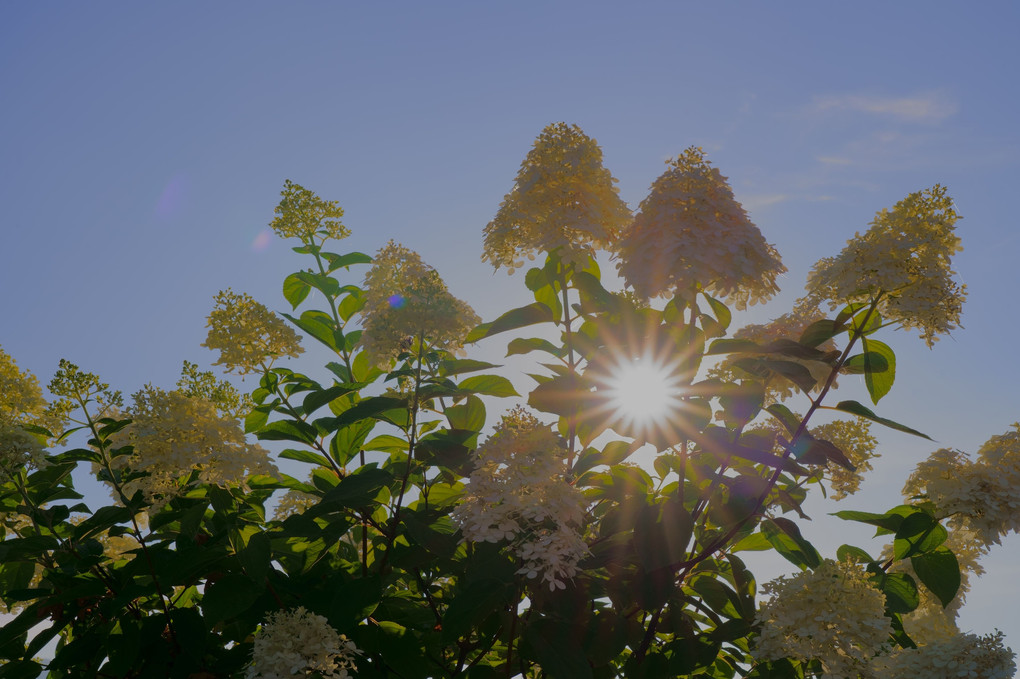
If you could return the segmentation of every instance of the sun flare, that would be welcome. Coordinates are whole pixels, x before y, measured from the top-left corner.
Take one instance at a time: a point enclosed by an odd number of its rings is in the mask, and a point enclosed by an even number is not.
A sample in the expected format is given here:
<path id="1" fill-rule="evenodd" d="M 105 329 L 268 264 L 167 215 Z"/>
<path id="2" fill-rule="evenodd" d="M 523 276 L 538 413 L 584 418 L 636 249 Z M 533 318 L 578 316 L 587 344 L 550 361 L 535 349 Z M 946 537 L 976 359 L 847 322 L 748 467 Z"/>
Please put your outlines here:
<path id="1" fill-rule="evenodd" d="M 637 425 L 649 425 L 657 423 L 670 415 L 680 403 L 680 388 L 670 369 L 652 359 L 640 358 L 632 361 L 621 363 L 615 376 L 610 382 L 610 407 L 621 417 Z"/>

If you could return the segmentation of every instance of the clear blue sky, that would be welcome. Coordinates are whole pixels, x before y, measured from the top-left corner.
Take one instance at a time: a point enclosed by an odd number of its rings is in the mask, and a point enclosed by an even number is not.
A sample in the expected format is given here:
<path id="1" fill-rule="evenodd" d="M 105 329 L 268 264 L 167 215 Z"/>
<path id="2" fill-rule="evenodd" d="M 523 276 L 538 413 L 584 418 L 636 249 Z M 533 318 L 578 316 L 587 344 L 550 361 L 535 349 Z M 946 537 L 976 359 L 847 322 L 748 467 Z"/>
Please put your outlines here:
<path id="1" fill-rule="evenodd" d="M 0 193 L 2 240 L 0 345 L 45 383 L 63 356 L 130 393 L 146 382 L 171 386 L 185 358 L 207 366 L 215 357 L 200 346 L 214 293 L 231 285 L 282 311 L 281 280 L 302 263 L 283 243 L 262 237 L 286 177 L 341 203 L 354 234 L 346 246 L 372 253 L 391 237 L 418 251 L 486 318 L 523 299 L 522 279 L 493 273 L 479 261 L 483 226 L 491 219 L 535 136 L 550 121 L 575 122 L 599 141 L 625 200 L 635 208 L 667 159 L 691 145 L 703 146 L 790 270 L 776 305 L 752 313 L 756 321 L 779 314 L 801 291 L 805 274 L 816 259 L 833 254 L 881 208 L 936 182 L 946 184 L 964 218 L 958 226 L 966 250 L 954 262 L 970 293 L 961 329 L 929 351 L 914 336 L 897 332 L 888 340 L 900 356 L 897 388 L 881 403 L 882 413 L 928 432 L 941 446 L 973 450 L 1020 418 L 1016 351 L 1020 240 L 1013 202 L 1020 173 L 1018 84 L 1020 5 L 1005 2 L 667 3 L 514 2 L 268 3 L 53 3 L 0 4 Z M 982 633 L 999 626 L 1020 651 L 1018 537 L 1013 536 L 984 562 L 990 574 L 975 585 L 961 625 Z M 812 509 L 817 518 L 841 508 L 880 509 L 897 502 L 904 475 L 935 446 L 894 433 L 882 436 L 884 455 L 861 496 Z M 818 519 L 804 529 L 831 556 L 846 526 Z M 848 377 L 847 398 L 860 392 Z"/>

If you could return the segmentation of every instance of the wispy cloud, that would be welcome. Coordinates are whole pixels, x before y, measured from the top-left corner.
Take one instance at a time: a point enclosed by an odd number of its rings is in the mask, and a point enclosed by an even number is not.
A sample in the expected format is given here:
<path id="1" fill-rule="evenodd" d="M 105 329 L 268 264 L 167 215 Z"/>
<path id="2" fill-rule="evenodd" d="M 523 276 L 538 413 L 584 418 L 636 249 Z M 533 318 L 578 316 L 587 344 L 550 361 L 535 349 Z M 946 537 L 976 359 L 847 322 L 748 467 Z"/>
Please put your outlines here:
<path id="1" fill-rule="evenodd" d="M 739 196 L 740 202 L 745 209 L 751 212 L 764 209 L 771 206 L 784 202 L 791 198 L 788 194 L 752 194 Z"/>
<path id="2" fill-rule="evenodd" d="M 905 121 L 931 123 L 943 120 L 955 114 L 958 109 L 958 103 L 942 91 L 932 91 L 905 97 L 889 97 L 862 95 L 835 95 L 814 97 L 812 109 L 815 112 L 838 111 L 851 111 L 895 118 Z"/>

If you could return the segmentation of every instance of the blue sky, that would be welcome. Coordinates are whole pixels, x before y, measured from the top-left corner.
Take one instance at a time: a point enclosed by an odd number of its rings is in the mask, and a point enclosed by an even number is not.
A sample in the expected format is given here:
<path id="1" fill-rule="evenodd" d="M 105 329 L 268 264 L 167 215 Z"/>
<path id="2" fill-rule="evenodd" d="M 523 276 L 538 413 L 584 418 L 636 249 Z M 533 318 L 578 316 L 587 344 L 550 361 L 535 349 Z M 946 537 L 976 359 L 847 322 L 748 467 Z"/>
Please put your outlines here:
<path id="1" fill-rule="evenodd" d="M 886 338 L 899 355 L 897 388 L 880 404 L 882 413 L 930 433 L 937 445 L 893 433 L 882 436 L 884 454 L 861 496 L 814 508 L 813 516 L 847 508 L 879 510 L 896 503 L 905 474 L 935 446 L 970 451 L 1020 418 L 1015 351 L 1019 238 L 1012 201 L 1020 174 L 1017 77 L 1020 5 L 1004 2 L 964 3 L 639 3 L 524 2 L 510 3 L 111 3 L 7 3 L 0 6 L 0 202 L 3 206 L 0 345 L 45 383 L 64 356 L 130 394 L 146 382 L 170 386 L 186 358 L 206 367 L 215 357 L 200 346 L 214 293 L 231 285 L 282 311 L 281 279 L 303 263 L 283 243 L 266 237 L 265 228 L 287 177 L 341 203 L 353 234 L 345 246 L 371 253 L 393 238 L 420 252 L 484 318 L 525 299 L 521 278 L 493 272 L 480 261 L 482 235 L 537 133 L 551 121 L 577 123 L 600 143 L 625 200 L 635 208 L 668 159 L 692 144 L 703 147 L 790 269 L 775 304 L 751 311 L 749 321 L 778 315 L 801 293 L 805 274 L 816 259 L 834 254 L 882 208 L 937 182 L 947 185 L 964 219 L 957 225 L 965 248 L 954 264 L 970 293 L 961 328 L 929 352 L 917 338 L 899 331 Z M 989 572 L 970 594 L 961 625 L 982 633 L 999 626 L 1020 651 L 1020 625 L 1009 611 L 1020 599 L 1016 567 L 1020 537 L 1011 537 L 984 562 Z M 818 519 L 804 530 L 832 555 L 848 527 Z M 846 397 L 856 397 L 860 387 L 846 378 Z"/>

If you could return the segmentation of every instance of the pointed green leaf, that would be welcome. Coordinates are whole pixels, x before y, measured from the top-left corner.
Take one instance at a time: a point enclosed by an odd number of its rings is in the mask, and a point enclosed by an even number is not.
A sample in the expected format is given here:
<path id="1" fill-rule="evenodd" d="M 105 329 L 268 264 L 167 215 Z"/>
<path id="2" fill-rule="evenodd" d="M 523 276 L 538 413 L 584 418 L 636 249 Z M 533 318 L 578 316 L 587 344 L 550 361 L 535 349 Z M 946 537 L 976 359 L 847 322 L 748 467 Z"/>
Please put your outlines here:
<path id="1" fill-rule="evenodd" d="M 799 339 L 799 343 L 811 347 L 817 347 L 845 330 L 845 323 L 841 323 L 835 320 L 828 319 L 824 319 L 815 322 L 808 326 L 802 333 Z"/>
<path id="2" fill-rule="evenodd" d="M 310 292 L 311 286 L 303 280 L 295 273 L 286 277 L 283 284 L 283 294 L 286 300 L 292 305 L 292 309 L 296 309 L 307 296 Z"/>
<path id="3" fill-rule="evenodd" d="M 547 305 L 537 302 L 532 304 L 514 309 L 507 312 L 492 322 L 479 325 L 468 334 L 465 341 L 471 343 L 504 332 L 526 326 L 555 320 L 552 312 Z"/>
<path id="4" fill-rule="evenodd" d="M 458 385 L 459 389 L 482 395 L 501 397 L 519 396 L 509 379 L 505 377 L 497 375 L 479 375 L 466 378 Z"/>
<path id="5" fill-rule="evenodd" d="M 874 412 L 869 409 L 858 402 L 850 400 L 838 402 L 834 407 L 828 408 L 847 412 L 874 421 L 896 430 L 907 433 L 927 439 L 932 440 L 930 437 L 918 431 L 888 419 L 877 416 Z"/>
<path id="6" fill-rule="evenodd" d="M 946 547 L 941 546 L 932 551 L 911 557 L 911 564 L 916 574 L 921 581 L 940 601 L 944 607 L 949 605 L 955 597 L 961 585 L 961 574 L 958 561 L 952 551 Z"/>
<path id="7" fill-rule="evenodd" d="M 866 384 L 874 404 L 877 404 L 880 399 L 889 392 L 895 379 L 896 358 L 893 350 L 887 345 L 882 342 L 864 337 L 863 344 L 866 360 L 871 360 L 867 357 L 881 356 L 884 369 L 866 362 L 865 378 Z"/>

